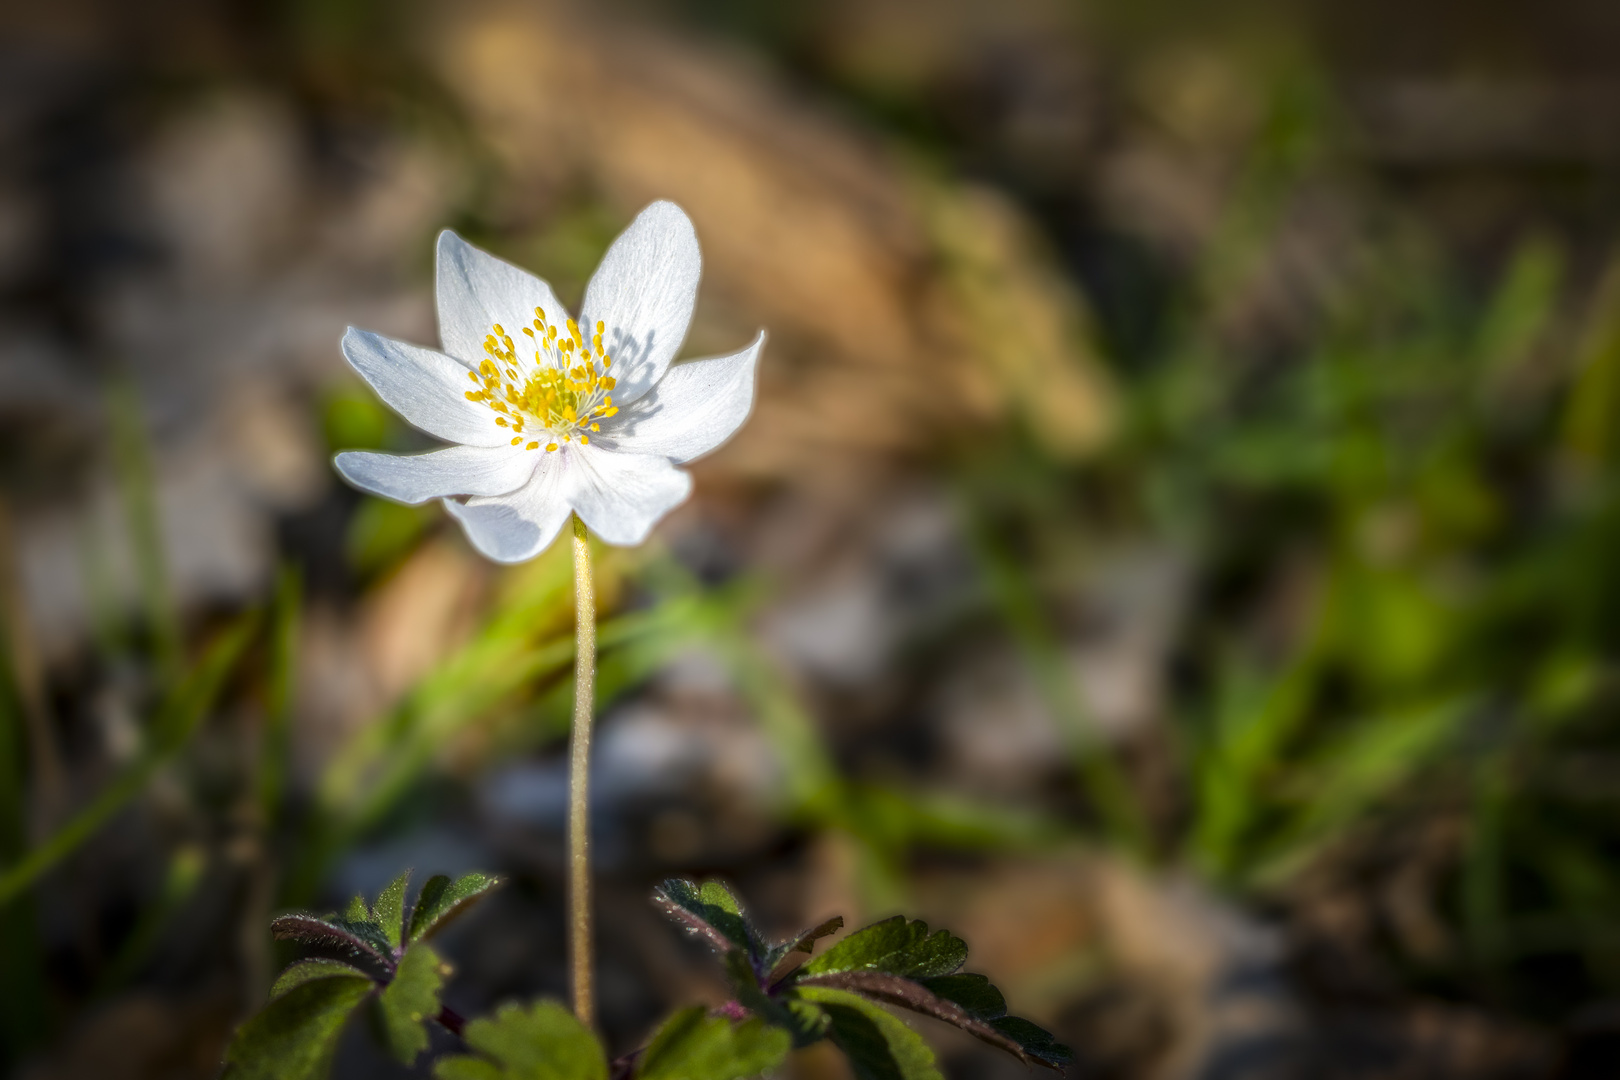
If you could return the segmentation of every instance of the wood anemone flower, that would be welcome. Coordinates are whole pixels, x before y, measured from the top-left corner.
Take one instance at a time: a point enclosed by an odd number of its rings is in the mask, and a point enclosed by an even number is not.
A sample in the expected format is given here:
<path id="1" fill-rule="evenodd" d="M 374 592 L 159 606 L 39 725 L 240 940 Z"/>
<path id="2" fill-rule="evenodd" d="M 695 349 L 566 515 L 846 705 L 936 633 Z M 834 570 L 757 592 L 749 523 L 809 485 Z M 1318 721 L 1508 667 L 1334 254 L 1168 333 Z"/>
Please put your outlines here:
<path id="1" fill-rule="evenodd" d="M 701 268 L 699 246 L 689 217 L 671 201 L 649 205 L 611 246 L 586 289 L 581 320 L 570 319 L 546 281 L 477 249 L 446 229 L 437 245 L 436 295 L 443 353 L 350 327 L 341 343 L 347 359 L 388 405 L 420 430 L 454 445 L 415 456 L 346 451 L 334 459 L 338 472 L 358 489 L 412 505 L 439 497 L 479 551 L 497 562 L 521 562 L 542 553 L 573 513 L 608 544 L 634 545 L 691 493 L 691 475 L 677 467 L 715 449 L 734 433 L 751 410 L 763 331 L 741 352 L 671 365 L 690 324 Z"/>

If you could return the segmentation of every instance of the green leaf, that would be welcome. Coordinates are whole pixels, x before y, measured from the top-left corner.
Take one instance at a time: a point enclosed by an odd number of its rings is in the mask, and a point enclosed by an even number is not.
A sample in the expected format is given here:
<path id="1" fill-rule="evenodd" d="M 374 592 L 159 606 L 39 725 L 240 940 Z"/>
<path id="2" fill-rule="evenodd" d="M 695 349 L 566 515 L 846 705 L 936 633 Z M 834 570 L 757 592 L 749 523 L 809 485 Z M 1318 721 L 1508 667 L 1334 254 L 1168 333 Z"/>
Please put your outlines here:
<path id="1" fill-rule="evenodd" d="M 305 982 L 281 995 L 240 1027 L 228 1048 L 221 1080 L 324 1080 L 346 1021 L 371 991 L 372 980 L 357 976 L 332 976 Z"/>
<path id="2" fill-rule="evenodd" d="M 359 921 L 344 919 L 332 919 L 331 924 L 364 941 L 388 962 L 392 966 L 393 949 L 387 935 L 378 923 L 369 919 Z"/>
<path id="3" fill-rule="evenodd" d="M 937 997 L 960 1007 L 977 1020 L 987 1024 L 1001 1035 L 1017 1044 L 1023 1056 L 1050 1067 L 1061 1067 L 1073 1061 L 1072 1051 L 1039 1026 L 1023 1018 L 1008 1016 L 1005 999 L 999 990 L 983 975 L 967 973 L 921 979 L 921 984 Z M 995 1045 L 1003 1045 L 1000 1041 L 969 1030 Z"/>
<path id="4" fill-rule="evenodd" d="M 733 949 L 741 950 L 759 968 L 767 968 L 768 951 L 735 896 L 719 881 L 705 882 L 701 887 L 687 879 L 670 878 L 654 891 L 654 901 L 657 906 L 694 936 L 702 938 L 722 956 Z"/>
<path id="5" fill-rule="evenodd" d="M 331 977 L 358 977 L 370 980 L 370 976 L 361 970 L 341 961 L 330 959 L 311 959 L 295 963 L 286 968 L 277 979 L 270 992 L 273 998 L 279 996 L 313 980 Z"/>
<path id="6" fill-rule="evenodd" d="M 501 1006 L 494 1017 L 475 1020 L 467 1025 L 464 1036 L 466 1043 L 483 1056 L 461 1055 L 440 1059 L 433 1074 L 440 1080 L 606 1080 L 609 1067 L 597 1038 L 564 1007 L 555 1001 L 539 1000 L 526 1008 L 514 1002 Z"/>
<path id="7" fill-rule="evenodd" d="M 305 914 L 296 913 L 278 917 L 271 922 L 272 935 L 278 940 L 288 940 L 343 953 L 347 959 L 373 966 L 377 970 L 373 977 L 385 977 L 393 971 L 394 966 L 386 940 L 375 924 L 350 922 L 338 919 L 324 919 Z"/>
<path id="8" fill-rule="evenodd" d="M 412 943 L 439 932 L 472 904 L 500 883 L 499 878 L 481 873 L 471 873 L 453 881 L 446 875 L 436 875 L 430 878 L 423 887 L 412 912 L 405 942 Z"/>
<path id="9" fill-rule="evenodd" d="M 929 990 L 940 997 L 953 1002 L 979 1017 L 989 1019 L 1004 1016 L 1007 1012 L 1005 998 L 986 976 L 970 973 L 959 973 L 918 980 Z"/>
<path id="10" fill-rule="evenodd" d="M 342 918 L 346 922 L 359 924 L 371 921 L 372 916 L 363 895 L 357 893 L 349 902 L 343 913 Z"/>
<path id="11" fill-rule="evenodd" d="M 1043 1029 L 1021 1018 L 1007 1017 L 1004 998 L 983 976 L 967 974 L 940 977 L 922 982 L 883 972 L 864 970 L 816 976 L 797 984 L 802 987 L 813 986 L 844 990 L 885 1003 L 897 1005 L 950 1024 L 987 1043 L 1016 1056 L 1026 1064 L 1038 1064 L 1059 1069 L 1073 1059 L 1070 1051 Z"/>
<path id="12" fill-rule="evenodd" d="M 853 993 L 825 987 L 806 986 L 795 989 L 797 997 L 820 1007 L 829 1019 L 828 1035 L 848 1057 L 857 1080 L 943 1080 L 931 1049 L 925 1041 L 902 1021 L 882 1008 Z"/>
<path id="13" fill-rule="evenodd" d="M 845 921 L 842 916 L 835 916 L 819 924 L 771 947 L 766 958 L 766 969 L 773 969 L 788 955 L 795 952 L 813 953 L 816 941 L 835 933 L 843 927 Z"/>
<path id="14" fill-rule="evenodd" d="M 385 1041 L 391 1053 L 404 1064 L 411 1065 L 419 1053 L 429 1046 L 429 1038 L 425 1024 L 439 1013 L 439 994 L 443 979 L 439 957 L 426 943 L 416 943 L 407 950 L 400 962 L 394 977 L 379 996 Z"/>
<path id="15" fill-rule="evenodd" d="M 1021 1045 L 1025 1053 L 1037 1063 L 1061 1070 L 1065 1066 L 1073 1061 L 1073 1052 L 1068 1046 L 1056 1040 L 1049 1032 L 1030 1021 L 1021 1017 L 1007 1016 L 991 1020 L 990 1024 L 1003 1035 Z"/>
<path id="16" fill-rule="evenodd" d="M 736 1025 L 724 1017 L 710 1017 L 701 1005 L 676 1013 L 662 1026 L 640 1058 L 635 1076 L 641 1080 L 741 1080 L 753 1077 L 782 1063 L 793 1043 L 789 1033 L 755 1018 Z"/>
<path id="17" fill-rule="evenodd" d="M 826 1018 L 816 1009 L 795 1009 L 792 998 L 773 997 L 763 988 L 759 973 L 742 950 L 733 949 L 726 954 L 722 962 L 731 980 L 736 1001 L 744 1008 L 767 1023 L 790 1033 L 794 1046 L 803 1047 L 820 1040 L 825 1034 Z"/>
<path id="18" fill-rule="evenodd" d="M 411 872 L 408 868 L 387 886 L 380 894 L 370 913 L 370 919 L 380 925 L 392 947 L 397 950 L 401 945 L 404 926 L 404 899 Z"/>
<path id="19" fill-rule="evenodd" d="M 946 975 L 955 972 L 966 961 L 967 949 L 965 942 L 942 929 L 930 935 L 926 922 L 896 916 L 857 931 L 797 970 L 796 977 L 862 970 L 879 971 L 914 979 Z"/>

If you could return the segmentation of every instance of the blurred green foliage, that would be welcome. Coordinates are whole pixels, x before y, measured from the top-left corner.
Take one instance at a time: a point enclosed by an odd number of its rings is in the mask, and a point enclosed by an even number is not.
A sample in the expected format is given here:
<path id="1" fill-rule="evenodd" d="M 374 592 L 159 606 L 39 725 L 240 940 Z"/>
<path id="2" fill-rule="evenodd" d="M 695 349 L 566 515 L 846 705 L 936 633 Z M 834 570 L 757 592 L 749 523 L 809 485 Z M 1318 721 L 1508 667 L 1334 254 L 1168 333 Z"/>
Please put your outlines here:
<path id="1" fill-rule="evenodd" d="M 1051 647 L 1029 628 L 1063 598 L 1053 587 L 1073 561 L 1131 544 L 1180 552 L 1196 567 L 1196 589 L 1172 658 L 1173 748 L 1184 782 L 1157 815 L 1150 849 L 1240 893 L 1286 902 L 1324 879 L 1346 893 L 1375 890 L 1376 865 L 1429 859 L 1438 888 L 1426 898 L 1446 939 L 1416 943 L 1385 919 L 1381 942 L 1419 982 L 1550 1017 L 1617 985 L 1620 944 L 1597 916 L 1620 894 L 1610 775 L 1615 751 L 1613 654 L 1620 643 L 1620 582 L 1612 568 L 1619 538 L 1620 270 L 1610 267 L 1592 287 L 1573 285 L 1561 245 L 1540 234 L 1524 238 L 1488 283 L 1448 262 L 1422 224 L 1389 213 L 1363 233 L 1318 302 L 1295 309 L 1293 324 L 1269 334 L 1235 330 L 1224 314 L 1265 286 L 1293 198 L 1322 178 L 1322 131 L 1333 125 L 1284 82 L 1247 158 L 1215 240 L 1189 275 L 1162 350 L 1124 370 L 1129 430 L 1103 458 L 1080 470 L 1060 469 L 1015 437 L 994 463 L 964 469 L 969 501 L 996 544 L 979 547 L 990 580 L 1011 576 L 1024 597 L 1003 611 L 1033 670 L 1051 667 Z M 1117 780 L 1081 774 L 1099 821 L 1118 837 Z M 1442 836 L 1430 851 L 1414 850 L 1416 836 Z"/>
<path id="2" fill-rule="evenodd" d="M 693 646 L 718 657 L 783 765 L 777 810 L 793 827 L 851 838 L 868 909 L 891 910 L 905 902 L 910 859 L 918 850 L 1037 851 L 1082 835 L 1135 860 L 1191 869 L 1237 896 L 1286 907 L 1323 882 L 1375 905 L 1380 867 L 1428 859 L 1438 941 L 1417 942 L 1386 918 L 1378 945 L 1402 963 L 1414 983 L 1552 1018 L 1620 987 L 1620 940 L 1606 922 L 1620 900 L 1615 655 L 1620 631 L 1620 261 L 1588 267 L 1552 235 L 1527 234 L 1488 272 L 1460 263 L 1425 225 L 1389 211 L 1372 216 L 1321 288 L 1258 331 L 1233 316 L 1266 290 L 1297 199 L 1325 181 L 1374 185 L 1340 156 L 1346 141 L 1321 75 L 1287 54 L 1254 76 L 1265 102 L 1210 240 L 1188 265 L 1171 268 L 1171 295 L 1138 353 L 1114 357 L 1125 422 L 1113 446 L 1081 466 L 1053 460 L 1016 429 L 946 463 L 982 580 L 976 615 L 998 619 L 1067 740 L 1079 812 L 1033 813 L 847 772 L 799 688 L 760 645 L 754 626 L 770 590 L 756 577 L 704 584 L 662 551 L 602 554 L 599 704 L 606 707 Z M 90 593 L 104 659 L 142 654 L 158 672 L 139 752 L 78 811 L 29 844 L 24 784 L 27 736 L 9 648 L 0 651 L 0 1008 L 8 1049 L 43 1032 L 44 995 L 27 891 L 184 758 L 233 679 L 263 699 L 250 779 L 260 840 L 284 858 L 271 894 L 292 904 L 312 902 L 343 853 L 398 824 L 458 748 L 475 746 L 473 766 L 561 741 L 569 721 L 572 611 L 566 547 L 500 576 L 492 604 L 467 639 L 342 746 L 308 792 L 294 790 L 287 758 L 302 613 L 299 575 L 281 577 L 265 626 L 246 615 L 188 654 L 167 583 L 139 407 L 122 389 L 108 395 L 142 608 L 132 627 L 117 623 L 90 550 Z M 1062 653 L 1073 566 L 1096 574 L 1106 552 L 1132 546 L 1175 552 L 1194 566 L 1194 582 L 1169 660 L 1165 727 L 1144 737 L 1172 762 L 1167 794 L 1124 748 L 1100 740 Z M 361 498 L 348 521 L 345 556 L 360 588 L 381 580 L 444 527 L 442 511 Z M 506 253 L 576 291 L 613 229 L 599 205 L 582 196 L 532 236 L 506 240 Z M 183 841 L 100 981 L 105 990 L 133 978 L 208 869 L 197 847 Z M 411 449 L 414 436 L 357 382 L 334 389 L 317 405 L 327 447 Z M 321 50 L 346 55 L 380 10 L 369 3 L 287 5 L 289 25 Z M 948 135 L 903 91 L 858 105 L 917 153 L 940 154 Z M 791 37 L 792 27 L 771 21 L 762 36 Z"/>

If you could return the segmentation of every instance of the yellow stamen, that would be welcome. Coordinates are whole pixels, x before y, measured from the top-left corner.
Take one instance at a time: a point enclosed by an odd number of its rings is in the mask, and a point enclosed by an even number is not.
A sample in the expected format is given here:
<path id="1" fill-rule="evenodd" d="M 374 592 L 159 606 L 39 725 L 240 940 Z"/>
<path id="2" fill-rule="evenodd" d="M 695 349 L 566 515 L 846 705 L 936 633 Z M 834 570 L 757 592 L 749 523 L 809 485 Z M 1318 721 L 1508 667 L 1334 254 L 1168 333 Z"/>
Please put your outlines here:
<path id="1" fill-rule="evenodd" d="M 534 328 L 522 328 L 533 343 L 533 362 L 519 362 L 515 343 L 498 323 L 484 339 L 488 357 L 467 375 L 477 388 L 463 394 L 470 401 L 485 403 L 495 414 L 495 424 L 516 433 L 511 445 L 527 444 L 527 449 L 538 449 L 543 441 L 523 438 L 527 425 L 548 431 L 554 438 L 544 444 L 550 451 L 578 436 L 582 446 L 590 444 L 586 432 L 600 432 L 600 422 L 618 413 L 609 392 L 616 388 L 616 380 L 605 373 L 611 360 L 600 344 L 606 325 L 599 321 L 590 344 L 586 344 L 578 324 L 567 319 L 566 330 L 546 323 L 544 310 L 537 307 Z"/>

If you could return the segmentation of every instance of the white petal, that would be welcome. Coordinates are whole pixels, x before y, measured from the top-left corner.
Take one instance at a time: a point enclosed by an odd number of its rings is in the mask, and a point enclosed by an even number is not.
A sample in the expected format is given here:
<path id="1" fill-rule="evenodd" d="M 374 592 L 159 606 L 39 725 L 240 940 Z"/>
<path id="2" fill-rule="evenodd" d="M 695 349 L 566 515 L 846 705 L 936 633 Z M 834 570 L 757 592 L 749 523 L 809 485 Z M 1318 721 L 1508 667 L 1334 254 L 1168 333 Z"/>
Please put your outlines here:
<path id="1" fill-rule="evenodd" d="M 359 489 L 412 505 L 448 495 L 498 495 L 515 491 L 526 483 L 538 464 L 536 453 L 509 446 L 495 447 L 455 446 L 419 455 L 396 455 L 366 452 L 347 452 L 336 456 L 335 465 L 341 475 Z"/>
<path id="2" fill-rule="evenodd" d="M 575 444 L 563 448 L 557 455 L 567 454 L 569 501 L 591 531 L 608 543 L 627 546 L 641 543 L 660 518 L 687 498 L 693 485 L 689 474 L 674 467 L 666 457 L 628 453 L 589 445 L 582 447 Z"/>
<path id="3" fill-rule="evenodd" d="M 506 444 L 511 436 L 494 423 L 494 414 L 486 406 L 466 400 L 465 393 L 473 388 L 467 367 L 444 354 L 350 327 L 343 338 L 342 349 L 347 360 L 388 405 L 414 426 L 445 441 L 476 446 L 493 446 Z"/>
<path id="4" fill-rule="evenodd" d="M 447 499 L 444 504 L 447 511 L 458 520 L 475 548 L 492 560 L 509 563 L 522 562 L 537 556 L 550 544 L 572 512 L 564 490 L 569 471 L 562 452 L 538 452 L 539 461 L 529 482 L 516 492 L 491 498 L 472 498 L 464 503 Z"/>
<path id="5" fill-rule="evenodd" d="M 630 453 L 661 455 L 683 464 L 716 448 L 736 431 L 750 412 L 754 399 L 756 363 L 766 337 L 763 330 L 749 347 L 731 355 L 685 362 L 672 366 L 652 390 L 603 426 L 602 440 Z"/>
<path id="6" fill-rule="evenodd" d="M 497 322 L 517 342 L 522 328 L 532 326 L 536 306 L 544 310 L 548 322 L 563 327 L 569 315 L 546 282 L 524 270 L 475 248 L 447 229 L 439 235 L 436 259 L 436 294 L 441 338 L 445 351 L 475 367 L 486 357 L 483 343 Z"/>
<path id="7" fill-rule="evenodd" d="M 613 396 L 622 405 L 636 400 L 659 380 L 684 340 L 693 310 L 701 269 L 701 257 L 695 232 L 686 214 L 672 202 L 660 201 L 649 205 L 611 246 L 589 284 L 584 298 L 581 330 L 589 337 L 598 321 L 605 323 L 604 346 L 613 361 L 612 372 L 619 384 Z"/>

